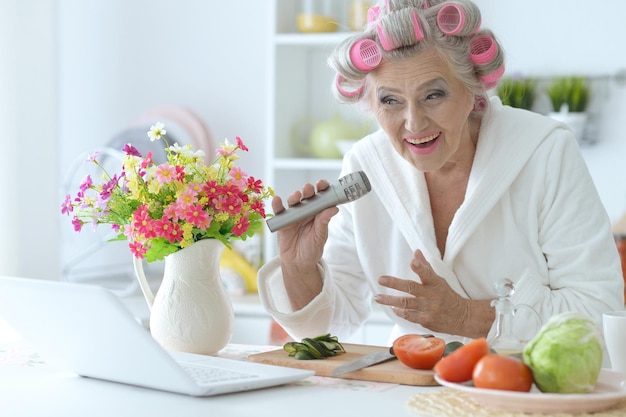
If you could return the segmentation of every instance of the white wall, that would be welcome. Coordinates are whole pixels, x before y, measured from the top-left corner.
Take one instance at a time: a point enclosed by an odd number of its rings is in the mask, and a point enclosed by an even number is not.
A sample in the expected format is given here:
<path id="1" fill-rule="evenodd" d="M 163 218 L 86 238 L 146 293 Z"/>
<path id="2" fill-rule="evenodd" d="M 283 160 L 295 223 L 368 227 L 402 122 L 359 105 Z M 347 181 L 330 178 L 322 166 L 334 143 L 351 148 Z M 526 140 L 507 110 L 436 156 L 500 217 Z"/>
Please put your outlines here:
<path id="1" fill-rule="evenodd" d="M 615 75 L 619 70 L 626 70 L 626 26 L 623 21 L 626 11 L 626 3 L 622 0 L 604 0 L 596 3 L 582 0 L 525 0 L 521 1 L 475 0 L 483 12 L 483 25 L 492 29 L 502 42 L 507 54 L 507 73 L 540 76 L 579 74 L 600 77 Z M 583 153 L 605 206 L 611 218 L 615 221 L 626 212 L 626 86 L 608 80 L 603 86 L 608 90 L 597 92 L 602 112 L 598 127 L 598 141 L 595 145 L 582 147 Z"/>
<path id="2" fill-rule="evenodd" d="M 252 151 L 241 160 L 242 167 L 254 175 L 263 178 L 267 42 L 270 1 L 266 0 L 207 1 L 191 0 L 0 0 L 0 125 L 4 159 L 0 169 L 4 181 L 0 214 L 0 272 L 43 277 L 58 273 L 58 227 L 71 228 L 66 218 L 59 217 L 59 179 L 77 154 L 94 149 L 123 129 L 136 115 L 154 105 L 173 104 L 189 106 L 207 121 L 216 140 L 242 136 Z M 621 44 L 626 38 L 626 27 L 621 20 L 626 13 L 626 3 L 621 0 L 602 0 L 601 7 L 584 0 L 525 0 L 521 1 L 475 0 L 483 10 L 483 24 L 493 29 L 507 48 L 507 70 L 535 75 L 582 73 L 605 76 L 626 68 L 626 53 Z M 626 211 L 626 140 L 623 130 L 626 119 L 626 88 L 609 82 L 598 144 L 582 149 L 602 198 L 613 220 Z"/>
<path id="3" fill-rule="evenodd" d="M 57 201 L 57 150 L 58 146 L 56 101 L 57 97 L 57 71 L 55 2 L 44 0 L 0 0 L 0 139 L 2 159 L 0 163 L 0 255 L 0 274 L 21 275 L 40 277 L 56 276 L 59 263 L 57 245 L 58 230 Z"/>
<path id="4" fill-rule="evenodd" d="M 263 159 L 263 141 L 264 111 L 262 106 L 264 94 L 266 39 L 269 31 L 265 24 L 270 12 L 266 1 L 251 0 L 223 1 L 172 0 L 59 0 L 60 118 L 61 160 L 62 168 L 80 151 L 92 149 L 104 143 L 127 126 L 137 115 L 154 106 L 165 105 L 181 105 L 191 108 L 207 122 L 216 140 L 231 139 L 238 135 L 251 145 L 251 152 L 242 162 L 257 176 L 261 177 L 262 167 L 256 162 Z"/>

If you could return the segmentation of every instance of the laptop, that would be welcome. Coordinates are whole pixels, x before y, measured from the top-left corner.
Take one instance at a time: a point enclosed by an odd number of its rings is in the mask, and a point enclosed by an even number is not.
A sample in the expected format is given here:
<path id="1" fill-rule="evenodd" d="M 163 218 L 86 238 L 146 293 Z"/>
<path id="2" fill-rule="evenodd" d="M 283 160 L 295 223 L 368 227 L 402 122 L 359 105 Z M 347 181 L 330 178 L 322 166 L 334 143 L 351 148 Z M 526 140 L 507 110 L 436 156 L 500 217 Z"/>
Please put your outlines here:
<path id="1" fill-rule="evenodd" d="M 167 351 L 160 346 L 122 303 L 119 298 L 108 290 L 94 285 L 10 277 L 0 277 L 0 315 L 26 340 L 32 344 L 41 356 L 65 369 L 82 376 L 194 396 L 210 396 L 280 385 L 296 381 L 312 375 L 314 371 L 270 365 L 217 357 Z"/>

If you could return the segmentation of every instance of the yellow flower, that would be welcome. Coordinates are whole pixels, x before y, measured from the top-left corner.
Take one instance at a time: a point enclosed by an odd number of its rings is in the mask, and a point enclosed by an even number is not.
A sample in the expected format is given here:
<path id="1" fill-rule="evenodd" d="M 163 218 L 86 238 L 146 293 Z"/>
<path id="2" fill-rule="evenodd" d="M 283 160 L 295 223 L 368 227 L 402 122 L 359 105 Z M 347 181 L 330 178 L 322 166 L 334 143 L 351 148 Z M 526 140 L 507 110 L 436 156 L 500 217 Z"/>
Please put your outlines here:
<path id="1" fill-rule="evenodd" d="M 162 187 L 161 183 L 159 181 L 153 180 L 148 182 L 148 191 L 149 193 L 157 195 L 160 191 Z"/>
<path id="2" fill-rule="evenodd" d="M 180 241 L 181 248 L 183 248 L 189 246 L 194 243 L 193 235 L 192 230 L 193 232 L 193 227 L 190 223 L 186 223 L 181 226 L 183 233 L 183 238 L 181 242 Z"/>

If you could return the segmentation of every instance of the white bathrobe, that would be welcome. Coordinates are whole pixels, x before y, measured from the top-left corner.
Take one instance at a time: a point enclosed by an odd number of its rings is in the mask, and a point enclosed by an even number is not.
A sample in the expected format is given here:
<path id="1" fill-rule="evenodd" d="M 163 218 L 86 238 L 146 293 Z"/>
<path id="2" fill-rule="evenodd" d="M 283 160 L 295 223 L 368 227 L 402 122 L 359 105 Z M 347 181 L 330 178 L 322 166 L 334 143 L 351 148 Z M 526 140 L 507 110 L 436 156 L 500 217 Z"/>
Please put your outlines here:
<path id="1" fill-rule="evenodd" d="M 344 158 L 342 175 L 362 169 L 370 180 L 373 191 L 360 199 L 342 206 L 330 224 L 329 237 L 319 269 L 324 281 L 323 291 L 302 310 L 292 311 L 285 292 L 278 259 L 269 262 L 258 272 L 259 295 L 266 309 L 296 340 L 329 332 L 342 338 L 352 334 L 368 318 L 374 293 L 392 293 L 376 283 L 381 274 L 420 281 L 409 265 L 415 249 L 421 249 L 433 268 L 463 297 L 478 300 L 495 299 L 493 282 L 504 277 L 513 280 L 517 288 L 512 298 L 513 305 L 530 305 L 544 321 L 556 313 L 576 310 L 589 315 L 600 325 L 603 311 L 623 308 L 623 282 L 618 254 L 610 229 L 610 223 L 572 133 L 560 123 L 534 113 L 503 106 L 498 98 L 493 98 L 483 120 L 465 198 L 450 224 L 443 258 L 437 248 L 425 176 L 399 156 L 382 130 L 360 140 Z M 384 307 L 387 316 L 396 324 L 390 340 L 404 333 L 434 333 L 418 325 L 397 317 L 390 308 Z M 515 322 L 515 332 L 523 339 L 532 336 L 539 326 L 531 314 Z M 465 340 L 451 335 L 437 334 L 447 340 Z"/>

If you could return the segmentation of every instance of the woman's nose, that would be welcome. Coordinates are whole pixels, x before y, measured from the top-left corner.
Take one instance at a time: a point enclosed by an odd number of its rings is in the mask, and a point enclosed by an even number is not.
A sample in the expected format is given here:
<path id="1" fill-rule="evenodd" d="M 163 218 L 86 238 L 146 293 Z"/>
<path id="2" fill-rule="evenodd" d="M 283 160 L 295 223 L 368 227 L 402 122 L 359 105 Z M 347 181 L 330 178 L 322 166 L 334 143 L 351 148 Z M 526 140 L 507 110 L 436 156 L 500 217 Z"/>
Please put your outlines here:
<path id="1" fill-rule="evenodd" d="M 405 114 L 405 129 L 410 132 L 414 133 L 418 133 L 424 125 L 425 115 L 417 105 L 411 105 L 407 107 Z"/>

